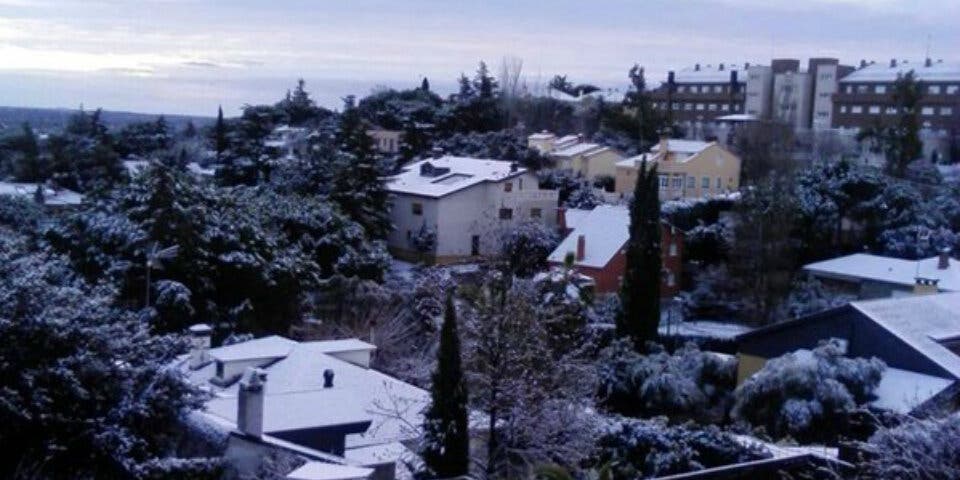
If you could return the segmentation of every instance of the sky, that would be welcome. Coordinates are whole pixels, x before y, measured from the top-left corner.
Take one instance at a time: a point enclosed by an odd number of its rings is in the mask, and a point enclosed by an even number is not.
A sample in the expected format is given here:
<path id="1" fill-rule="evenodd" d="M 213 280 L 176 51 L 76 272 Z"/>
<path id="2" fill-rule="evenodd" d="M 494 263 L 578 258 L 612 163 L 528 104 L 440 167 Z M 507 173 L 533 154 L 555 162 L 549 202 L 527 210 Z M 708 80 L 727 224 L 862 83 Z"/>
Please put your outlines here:
<path id="1" fill-rule="evenodd" d="M 443 0 L 0 0 L 0 105 L 63 108 L 96 108 L 153 113 L 214 115 L 219 104 L 228 115 L 238 113 L 244 104 L 274 103 L 302 77 L 319 104 L 336 108 L 346 94 L 366 95 L 375 88 L 416 86 L 425 76 L 439 93 L 451 93 L 461 72 L 472 74 L 481 59 L 496 73 L 505 58 L 522 60 L 523 78 L 531 89 L 562 73 L 575 83 L 590 83 L 606 88 L 624 88 L 629 67 L 637 62 L 646 68 L 648 85 L 657 86 L 668 72 L 700 63 L 769 64 L 770 58 L 836 57 L 851 65 L 863 59 L 887 62 L 892 58 L 922 59 L 925 55 L 960 62 L 955 46 L 960 45 L 960 0 L 487 0 L 474 2 Z"/>

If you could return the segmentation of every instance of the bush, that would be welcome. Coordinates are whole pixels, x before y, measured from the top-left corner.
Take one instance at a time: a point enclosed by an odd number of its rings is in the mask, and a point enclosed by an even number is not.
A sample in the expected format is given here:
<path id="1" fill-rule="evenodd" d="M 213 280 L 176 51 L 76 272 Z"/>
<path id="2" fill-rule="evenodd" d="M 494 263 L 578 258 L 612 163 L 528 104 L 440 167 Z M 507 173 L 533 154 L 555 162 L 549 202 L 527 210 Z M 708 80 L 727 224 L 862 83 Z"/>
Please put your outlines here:
<path id="1" fill-rule="evenodd" d="M 666 415 L 673 421 L 693 420 L 705 423 L 720 423 L 726 419 L 736 381 L 736 361 L 708 352 L 701 352 L 694 343 L 688 343 L 671 355 L 661 350 L 645 355 L 637 354 L 628 341 L 617 341 L 602 352 L 600 364 L 600 395 L 602 403 L 612 410 L 625 415 L 647 417 Z"/>
<path id="2" fill-rule="evenodd" d="M 876 478 L 894 478 L 907 480 L 946 479 L 960 478 L 960 417 L 952 416 L 945 419 L 917 421 L 909 422 L 894 428 L 880 430 L 869 439 L 874 455 L 862 465 L 862 477 L 871 479 Z"/>
<path id="3" fill-rule="evenodd" d="M 858 406 L 870 400 L 873 392 L 879 384 L 885 365 L 880 359 L 846 358 L 840 340 L 832 339 L 821 343 L 815 350 L 799 350 L 768 361 L 763 368 L 739 387 L 734 394 L 735 400 L 732 417 L 746 422 L 755 427 L 762 427 L 769 435 L 779 438 L 790 436 L 803 443 L 816 442 L 834 443 L 851 428 L 851 416 Z"/>
<path id="4" fill-rule="evenodd" d="M 558 246 L 558 237 L 554 232 L 542 224 L 535 222 L 525 222 L 505 233 L 502 239 L 502 253 L 507 260 L 511 270 L 516 275 L 522 277 L 529 277 L 547 267 L 547 257 Z"/>
<path id="5" fill-rule="evenodd" d="M 613 425 L 598 441 L 598 452 L 591 463 L 595 466 L 610 465 L 614 480 L 656 477 L 687 472 L 770 457 L 769 453 L 758 447 L 744 445 L 728 434 L 713 426 L 700 429 L 688 426 L 669 427 L 663 419 L 648 420 L 626 420 Z"/>

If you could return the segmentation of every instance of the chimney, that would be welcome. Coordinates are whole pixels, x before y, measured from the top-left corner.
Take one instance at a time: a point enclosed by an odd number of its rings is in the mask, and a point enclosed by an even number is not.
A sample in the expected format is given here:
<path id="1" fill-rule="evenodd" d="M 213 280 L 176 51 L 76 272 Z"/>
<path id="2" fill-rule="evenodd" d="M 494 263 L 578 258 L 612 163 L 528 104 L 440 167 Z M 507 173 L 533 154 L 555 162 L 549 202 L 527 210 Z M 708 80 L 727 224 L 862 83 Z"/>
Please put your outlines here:
<path id="1" fill-rule="evenodd" d="M 749 62 L 745 62 L 744 65 L 744 70 L 749 70 L 750 66 L 750 64 Z"/>
<path id="2" fill-rule="evenodd" d="M 208 351 L 211 345 L 211 339 L 212 329 L 209 325 L 203 324 L 197 324 L 189 327 L 190 344 L 189 365 L 190 370 L 196 370 L 203 367 L 210 362 Z"/>
<path id="3" fill-rule="evenodd" d="M 578 143 L 582 143 L 584 140 L 584 136 L 582 133 L 578 133 L 577 136 L 577 141 Z"/>
<path id="4" fill-rule="evenodd" d="M 924 66 L 929 68 L 930 67 L 932 66 L 932 59 L 929 57 L 928 56 L 925 60 Z"/>
<path id="5" fill-rule="evenodd" d="M 566 213 L 566 207 L 559 207 L 557 210 L 557 222 L 559 230 L 564 234 L 568 233 L 567 232 Z"/>
<path id="6" fill-rule="evenodd" d="M 922 277 L 916 277 L 913 292 L 916 295 L 926 295 L 938 293 L 938 279 L 934 279 Z"/>
<path id="7" fill-rule="evenodd" d="M 725 65 L 724 63 L 720 63 L 718 67 L 719 71 L 724 71 L 725 69 Z"/>
<path id="8" fill-rule="evenodd" d="M 896 68 L 897 66 L 897 60 L 895 59 L 891 59 L 890 62 L 890 68 Z"/>
<path id="9" fill-rule="evenodd" d="M 860 67 L 861 69 L 866 67 L 867 66 L 867 62 L 865 59 L 861 59 L 860 62 Z"/>
<path id="10" fill-rule="evenodd" d="M 670 71 L 668 72 L 667 81 L 668 85 L 672 85 L 671 86 L 675 84 L 675 73 L 674 71 Z"/>
<path id="11" fill-rule="evenodd" d="M 700 71 L 701 67 L 699 63 L 696 63 L 694 69 L 696 71 Z"/>
<path id="12" fill-rule="evenodd" d="M 334 377 L 335 375 L 333 369 L 325 369 L 323 373 L 324 381 L 323 388 L 332 388 L 334 384 Z"/>
<path id="13" fill-rule="evenodd" d="M 516 162 L 511 162 L 510 167 L 510 171 L 511 173 L 515 173 L 517 172 L 519 168 L 519 164 Z"/>
<path id="14" fill-rule="evenodd" d="M 577 238 L 577 244 L 576 261 L 580 261 L 584 260 L 585 256 L 585 235 L 580 234 Z"/>
<path id="15" fill-rule="evenodd" d="M 947 270 L 950 266 L 950 258 L 951 248 L 944 248 L 939 251 L 938 267 L 936 267 L 940 270 Z"/>
<path id="16" fill-rule="evenodd" d="M 438 159 L 442 157 L 444 153 L 444 151 L 442 147 L 433 147 L 432 151 L 431 152 L 433 158 Z"/>
<path id="17" fill-rule="evenodd" d="M 261 368 L 247 367 L 239 383 L 238 400 L 237 428 L 243 433 L 255 437 L 260 437 L 263 433 L 264 408 L 266 373 Z"/>
<path id="18" fill-rule="evenodd" d="M 665 162 L 668 158 L 667 157 L 669 146 L 669 137 L 665 134 L 661 133 L 659 145 L 659 150 L 661 157 Z"/>

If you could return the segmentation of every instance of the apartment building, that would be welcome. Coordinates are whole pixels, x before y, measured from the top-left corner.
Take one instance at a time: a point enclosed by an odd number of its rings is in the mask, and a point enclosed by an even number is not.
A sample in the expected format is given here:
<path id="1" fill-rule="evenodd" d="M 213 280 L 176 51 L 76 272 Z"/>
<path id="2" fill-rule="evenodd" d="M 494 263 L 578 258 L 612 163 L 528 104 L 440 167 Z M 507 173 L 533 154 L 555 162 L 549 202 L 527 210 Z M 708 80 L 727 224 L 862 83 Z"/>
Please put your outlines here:
<path id="1" fill-rule="evenodd" d="M 897 79 L 908 72 L 913 71 L 918 81 L 922 82 L 923 94 L 920 104 L 920 117 L 923 128 L 930 134 L 944 138 L 948 142 L 955 142 L 960 132 L 960 63 L 946 63 L 940 60 L 927 59 L 920 62 L 893 59 L 888 63 L 873 63 L 861 62 L 861 67 L 840 80 L 839 90 L 833 97 L 833 127 L 858 130 L 884 124 L 895 119 L 898 112 L 893 96 L 893 86 Z M 927 154 L 931 154 L 933 149 L 941 156 L 948 153 L 943 145 L 927 145 Z"/>
<path id="2" fill-rule="evenodd" d="M 514 162 L 463 157 L 444 156 L 439 158 L 417 161 L 405 166 L 400 173 L 388 179 L 386 185 L 392 197 L 390 215 L 394 228 L 388 237 L 388 247 L 396 257 L 444 264 L 471 258 L 499 253 L 502 236 L 519 222 L 529 221 L 540 222 L 552 227 L 556 225 L 558 191 L 540 189 L 537 176 Z M 434 237 L 428 250 L 424 251 L 422 239 L 426 236 Z"/>
<path id="3" fill-rule="evenodd" d="M 650 165 L 656 164 L 660 182 L 659 196 L 662 201 L 681 199 L 701 198 L 738 191 L 741 171 L 741 159 L 717 143 L 699 141 L 662 138 L 648 153 L 629 158 L 618 163 L 615 184 L 615 191 L 623 195 L 632 194 L 636 181 L 637 171 L 644 160 Z"/>

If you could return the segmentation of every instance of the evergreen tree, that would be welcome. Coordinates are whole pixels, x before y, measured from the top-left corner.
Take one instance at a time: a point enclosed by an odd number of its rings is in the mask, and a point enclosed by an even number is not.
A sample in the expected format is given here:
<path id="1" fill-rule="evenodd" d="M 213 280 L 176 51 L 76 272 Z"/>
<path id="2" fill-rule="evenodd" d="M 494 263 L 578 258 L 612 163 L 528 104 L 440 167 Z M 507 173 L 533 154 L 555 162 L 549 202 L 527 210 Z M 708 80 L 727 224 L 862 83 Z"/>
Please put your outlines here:
<path id="1" fill-rule="evenodd" d="M 620 294 L 622 309 L 617 319 L 617 330 L 619 337 L 629 336 L 637 348 L 642 348 L 646 342 L 656 339 L 660 316 L 660 289 L 661 267 L 659 179 L 655 165 L 648 168 L 644 160 L 637 172 L 637 180 L 630 209 L 630 234 L 626 251 L 626 269 Z"/>
<path id="2" fill-rule="evenodd" d="M 218 114 L 216 123 L 214 129 L 214 141 L 216 153 L 216 157 L 218 162 L 221 160 L 223 153 L 228 149 L 227 130 L 223 116 L 222 106 L 218 108 Z"/>
<path id="3" fill-rule="evenodd" d="M 490 74 L 485 62 L 481 61 L 479 64 L 474 81 L 473 85 L 481 99 L 492 99 L 495 95 L 497 87 L 497 80 Z"/>
<path id="4" fill-rule="evenodd" d="M 160 115 L 156 121 L 154 126 L 156 142 L 158 149 L 163 150 L 169 148 L 172 140 L 170 136 L 168 124 L 164 116 Z"/>
<path id="5" fill-rule="evenodd" d="M 426 91 L 430 91 L 430 84 L 427 78 L 428 77 L 424 77 L 421 84 L 421 90 Z"/>
<path id="6" fill-rule="evenodd" d="M 437 368 L 434 373 L 431 388 L 431 403 L 424 415 L 425 446 L 422 456 L 431 473 L 440 478 L 450 478 L 468 474 L 469 463 L 469 438 L 467 405 L 468 395 L 461 363 L 460 341 L 458 332 L 456 311 L 452 294 L 447 294 L 444 320 L 440 334 Z"/>
<path id="7" fill-rule="evenodd" d="M 876 148 L 885 154 L 886 160 L 886 168 L 888 173 L 900 178 L 904 178 L 909 164 L 922 156 L 922 143 L 919 137 L 920 123 L 919 117 L 920 111 L 919 104 L 923 96 L 923 84 L 916 80 L 914 71 L 911 71 L 897 79 L 894 84 L 892 98 L 897 110 L 897 115 L 894 123 L 889 125 L 878 125 L 865 131 L 859 136 L 860 141 L 869 138 L 874 140 Z"/>
<path id="8" fill-rule="evenodd" d="M 188 121 L 182 133 L 182 137 L 189 139 L 196 137 L 197 132 L 196 127 L 192 121 L 193 120 L 188 120 Z"/>
<path id="9" fill-rule="evenodd" d="M 388 215 L 388 194 L 383 181 L 385 173 L 383 166 L 373 149 L 372 141 L 367 133 L 367 127 L 354 103 L 354 99 L 351 95 L 345 99 L 345 109 L 341 116 L 336 142 L 345 157 L 337 159 L 337 164 L 330 196 L 350 218 L 362 225 L 371 237 L 377 239 L 385 238 L 391 227 Z"/>
<path id="10" fill-rule="evenodd" d="M 28 123 L 23 123 L 22 128 L 22 133 L 9 139 L 5 149 L 12 153 L 12 173 L 15 180 L 23 182 L 43 182 L 49 174 L 46 163 L 41 156 L 38 139 L 34 131 Z"/>

